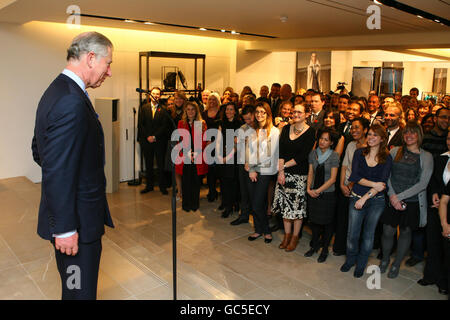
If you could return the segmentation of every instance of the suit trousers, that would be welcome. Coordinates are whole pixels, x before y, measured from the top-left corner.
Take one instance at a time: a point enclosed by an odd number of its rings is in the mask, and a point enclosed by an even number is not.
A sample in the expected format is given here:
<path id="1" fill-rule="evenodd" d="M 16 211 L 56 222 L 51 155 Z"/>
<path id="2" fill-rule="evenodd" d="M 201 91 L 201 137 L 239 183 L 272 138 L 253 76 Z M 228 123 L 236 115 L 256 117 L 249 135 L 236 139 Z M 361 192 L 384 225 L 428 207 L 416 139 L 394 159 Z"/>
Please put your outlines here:
<path id="1" fill-rule="evenodd" d="M 78 243 L 79 248 L 78 253 L 74 256 L 70 256 L 62 253 L 55 248 L 55 256 L 59 273 L 61 278 L 62 286 L 62 300 L 96 300 L 99 267 L 102 248 L 101 238 L 99 240 L 89 243 Z M 52 240 L 53 246 L 54 244 L 54 240 Z"/>
<path id="2" fill-rule="evenodd" d="M 142 143 L 142 145 L 144 154 L 146 174 L 147 184 L 148 187 L 154 187 L 154 157 L 156 156 L 157 167 L 158 173 L 158 184 L 161 190 L 166 189 L 167 187 L 164 168 L 166 150 L 167 146 L 167 142 L 158 142 L 150 143 L 146 141 Z"/>
<path id="3" fill-rule="evenodd" d="M 251 205 L 254 211 L 254 215 L 253 216 L 254 220 L 255 232 L 259 234 L 271 234 L 269 223 L 267 215 L 267 192 L 269 183 L 272 178 L 272 175 L 262 175 L 258 173 L 257 180 L 256 182 L 252 182 L 249 178 L 248 183 L 248 188 L 250 196 L 251 201 Z"/>
<path id="4" fill-rule="evenodd" d="M 428 208 L 426 232 L 427 242 L 427 250 L 428 254 L 424 270 L 424 279 L 427 281 L 436 283 L 441 288 L 445 288 L 447 284 L 446 277 L 444 273 L 444 251 L 442 239 L 442 230 L 438 210 L 435 208 Z"/>
<path id="5" fill-rule="evenodd" d="M 196 164 L 183 164 L 182 185 L 182 208 L 187 211 L 191 210 L 196 211 L 199 207 L 200 182 L 200 178 L 197 173 L 197 169 Z"/>
<path id="6" fill-rule="evenodd" d="M 241 198 L 240 199 L 240 205 L 241 213 L 240 218 L 247 220 L 249 219 L 249 214 L 252 212 L 250 198 L 248 187 L 248 183 L 250 182 L 249 175 L 249 173 L 245 170 L 244 165 L 238 165 L 238 174 L 240 189 Z"/>
<path id="7" fill-rule="evenodd" d="M 349 198 L 344 196 L 340 190 L 340 189 L 336 191 L 337 193 L 337 206 L 336 210 L 335 231 L 335 237 L 333 246 L 333 250 L 335 253 L 344 254 L 346 253 L 346 249 L 348 226 L 348 218 Z"/>

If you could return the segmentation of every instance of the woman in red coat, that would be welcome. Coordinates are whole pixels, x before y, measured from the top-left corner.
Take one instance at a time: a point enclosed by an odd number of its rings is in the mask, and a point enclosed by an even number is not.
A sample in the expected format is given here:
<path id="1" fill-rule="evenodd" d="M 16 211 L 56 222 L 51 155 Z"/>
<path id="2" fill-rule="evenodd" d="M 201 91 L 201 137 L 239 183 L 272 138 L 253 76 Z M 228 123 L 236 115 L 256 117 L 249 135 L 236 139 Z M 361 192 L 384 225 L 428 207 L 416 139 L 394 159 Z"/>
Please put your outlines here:
<path id="1" fill-rule="evenodd" d="M 205 123 L 202 119 L 198 105 L 194 102 L 187 102 L 184 110 L 182 119 L 178 123 L 178 129 L 184 129 L 188 131 L 189 135 L 183 137 L 183 133 L 180 133 L 181 137 L 183 150 L 180 151 L 179 158 L 175 167 L 176 173 L 182 175 L 182 207 L 184 211 L 189 212 L 190 210 L 195 211 L 199 208 L 199 197 L 201 181 L 200 177 L 208 172 L 208 167 L 203 158 L 203 152 L 207 142 L 203 140 L 203 135 L 207 128 Z M 195 132 L 195 130 L 199 130 L 201 127 L 201 132 Z M 187 150 L 186 154 L 182 153 Z"/>

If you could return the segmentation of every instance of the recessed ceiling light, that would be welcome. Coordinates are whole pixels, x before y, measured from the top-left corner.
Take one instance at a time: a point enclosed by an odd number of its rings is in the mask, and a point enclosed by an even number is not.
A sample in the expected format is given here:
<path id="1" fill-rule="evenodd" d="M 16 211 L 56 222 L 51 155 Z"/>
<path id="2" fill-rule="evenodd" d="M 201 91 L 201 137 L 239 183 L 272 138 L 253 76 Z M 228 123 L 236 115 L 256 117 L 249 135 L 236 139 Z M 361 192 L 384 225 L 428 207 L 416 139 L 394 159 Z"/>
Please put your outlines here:
<path id="1" fill-rule="evenodd" d="M 434 21 L 438 23 L 440 23 L 440 21 L 436 19 Z"/>
<path id="2" fill-rule="evenodd" d="M 137 23 L 134 21 L 129 19 L 125 19 L 127 20 L 124 20 L 124 22 L 131 23 Z"/>
<path id="3" fill-rule="evenodd" d="M 199 28 L 199 30 L 203 31 L 207 31 L 207 29 L 205 28 Z"/>
<path id="4" fill-rule="evenodd" d="M 232 29 L 231 34 L 239 35 L 240 33 L 237 32 L 233 30 Z"/>
<path id="5" fill-rule="evenodd" d="M 221 28 L 221 32 L 226 32 L 226 30 L 222 29 Z"/>
<path id="6" fill-rule="evenodd" d="M 144 22 L 144 24 L 149 25 L 153 25 L 153 23 L 151 22 Z"/>
<path id="7" fill-rule="evenodd" d="M 382 3 L 378 2 L 380 1 L 374 0 L 374 4 L 375 3 L 379 5 L 382 5 Z"/>
<path id="8" fill-rule="evenodd" d="M 417 17 L 423 19 L 423 17 L 419 15 L 417 15 Z"/>

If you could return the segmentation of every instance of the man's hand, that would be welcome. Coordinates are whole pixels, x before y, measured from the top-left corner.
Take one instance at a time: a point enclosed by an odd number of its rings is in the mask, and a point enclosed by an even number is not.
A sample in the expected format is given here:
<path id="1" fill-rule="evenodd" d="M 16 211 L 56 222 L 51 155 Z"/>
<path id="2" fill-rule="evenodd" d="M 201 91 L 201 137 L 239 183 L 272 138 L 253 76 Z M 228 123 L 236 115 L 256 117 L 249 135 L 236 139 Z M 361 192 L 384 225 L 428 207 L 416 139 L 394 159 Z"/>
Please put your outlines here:
<path id="1" fill-rule="evenodd" d="M 69 237 L 65 238 L 56 238 L 55 236 L 55 248 L 60 251 L 64 254 L 75 256 L 77 254 L 78 250 L 78 233 L 76 232 L 75 234 Z"/>
<path id="2" fill-rule="evenodd" d="M 449 238 L 450 238 L 450 225 L 448 224 L 442 226 L 443 230 L 442 235 L 444 236 L 442 237 Z"/>
<path id="3" fill-rule="evenodd" d="M 155 142 L 156 140 L 155 136 L 150 136 L 148 137 L 147 138 L 148 142 L 151 143 Z"/>
<path id="4" fill-rule="evenodd" d="M 250 172 L 249 175 L 250 180 L 253 182 L 257 182 L 257 172 Z"/>

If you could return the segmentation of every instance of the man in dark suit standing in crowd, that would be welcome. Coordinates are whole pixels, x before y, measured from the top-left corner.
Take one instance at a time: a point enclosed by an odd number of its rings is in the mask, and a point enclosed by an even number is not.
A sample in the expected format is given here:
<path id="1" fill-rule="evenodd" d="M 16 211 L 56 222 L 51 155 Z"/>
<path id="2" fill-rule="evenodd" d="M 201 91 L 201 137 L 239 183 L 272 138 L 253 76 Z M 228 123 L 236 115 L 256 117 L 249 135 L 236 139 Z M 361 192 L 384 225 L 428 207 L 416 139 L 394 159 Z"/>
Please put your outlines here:
<path id="1" fill-rule="evenodd" d="M 272 114 L 272 118 L 274 119 L 277 111 L 281 102 L 280 94 L 281 86 L 279 83 L 273 83 L 271 87 L 270 94 L 269 93 L 270 106 Z"/>
<path id="2" fill-rule="evenodd" d="M 323 107 L 325 103 L 325 97 L 320 93 L 316 93 L 312 95 L 310 115 L 306 120 L 307 120 L 307 124 L 312 127 L 316 131 L 323 126 L 323 121 L 325 113 L 325 110 L 323 110 Z"/>
<path id="3" fill-rule="evenodd" d="M 167 195 L 167 179 L 164 179 L 164 162 L 169 136 L 170 120 L 167 112 L 159 103 L 161 91 L 158 87 L 154 87 L 150 92 L 150 103 L 142 105 L 138 118 L 138 140 L 142 149 L 145 161 L 146 175 L 146 187 L 140 192 L 143 194 L 153 191 L 154 182 L 153 181 L 154 177 L 153 164 L 155 155 L 157 163 L 159 188 L 162 194 Z"/>
<path id="4" fill-rule="evenodd" d="M 105 193 L 106 183 L 104 172 L 104 140 L 102 127 L 93 108 L 86 89 L 99 87 L 107 77 L 112 75 L 111 69 L 113 44 L 104 35 L 94 32 L 87 32 L 76 37 L 67 51 L 67 66 L 63 71 L 50 85 L 41 98 L 37 109 L 34 135 L 32 144 L 33 158 L 42 168 L 42 187 L 38 223 L 38 234 L 43 238 L 51 241 L 55 248 L 55 256 L 62 283 L 62 299 L 96 299 L 99 266 L 102 247 L 101 238 L 105 231 L 104 226 L 114 227 L 110 214 Z"/>
<path id="5" fill-rule="evenodd" d="M 388 149 L 390 150 L 394 147 L 403 145 L 403 132 L 400 126 L 400 122 L 402 113 L 401 105 L 398 103 L 391 103 L 386 109 L 384 116 L 385 125 L 387 130 L 388 136 Z"/>

